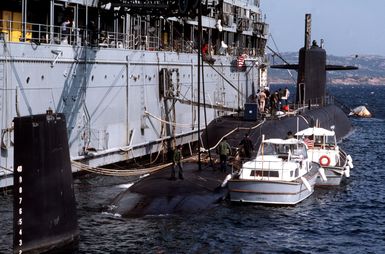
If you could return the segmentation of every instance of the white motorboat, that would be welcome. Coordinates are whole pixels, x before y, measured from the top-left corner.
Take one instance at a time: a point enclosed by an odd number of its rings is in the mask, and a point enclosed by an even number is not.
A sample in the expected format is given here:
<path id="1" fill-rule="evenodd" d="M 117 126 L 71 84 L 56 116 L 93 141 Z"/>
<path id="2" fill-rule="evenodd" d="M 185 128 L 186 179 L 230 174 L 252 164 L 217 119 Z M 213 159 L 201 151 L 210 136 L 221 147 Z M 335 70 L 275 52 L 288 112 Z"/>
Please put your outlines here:
<path id="1" fill-rule="evenodd" d="M 313 127 L 302 130 L 296 133 L 297 138 L 302 138 L 308 147 L 308 155 L 309 159 L 320 164 L 325 170 L 327 181 L 323 181 L 320 177 L 317 179 L 316 186 L 334 186 L 339 185 L 343 177 L 350 177 L 350 170 L 353 166 L 351 155 L 347 155 L 345 151 L 338 146 L 336 136 L 334 130 L 329 130 L 317 127 Z"/>
<path id="2" fill-rule="evenodd" d="M 228 181 L 229 194 L 231 201 L 255 203 L 293 205 L 298 203 L 308 197 L 313 193 L 315 183 L 321 169 L 321 175 L 323 172 L 318 163 L 314 163 L 308 158 L 306 145 L 303 141 L 292 138 L 293 139 L 268 139 L 262 141 L 256 158 L 243 164 L 239 172 L 233 175 Z"/>

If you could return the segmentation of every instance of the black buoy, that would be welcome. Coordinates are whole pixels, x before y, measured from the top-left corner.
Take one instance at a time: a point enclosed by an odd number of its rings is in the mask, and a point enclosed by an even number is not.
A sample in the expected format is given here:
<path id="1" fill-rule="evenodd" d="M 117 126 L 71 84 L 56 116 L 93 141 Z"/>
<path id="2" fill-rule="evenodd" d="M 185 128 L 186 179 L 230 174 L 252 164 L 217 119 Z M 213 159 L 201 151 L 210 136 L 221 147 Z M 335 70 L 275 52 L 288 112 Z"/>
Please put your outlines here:
<path id="1" fill-rule="evenodd" d="M 69 246 L 76 246 L 79 234 L 77 219 L 75 198 L 65 119 L 64 114 L 53 114 L 51 110 L 45 114 L 14 118 L 14 195 L 14 253 L 38 253 L 57 250 Z"/>

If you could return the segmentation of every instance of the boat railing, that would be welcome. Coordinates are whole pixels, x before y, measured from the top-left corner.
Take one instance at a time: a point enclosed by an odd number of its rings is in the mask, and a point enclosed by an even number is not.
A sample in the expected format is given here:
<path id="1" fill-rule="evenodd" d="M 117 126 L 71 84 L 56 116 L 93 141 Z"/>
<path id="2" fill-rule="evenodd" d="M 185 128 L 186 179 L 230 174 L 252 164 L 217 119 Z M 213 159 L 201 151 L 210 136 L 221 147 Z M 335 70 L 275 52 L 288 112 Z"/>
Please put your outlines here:
<path id="1" fill-rule="evenodd" d="M 346 167 L 348 163 L 347 156 L 346 152 L 341 149 L 339 149 L 339 157 L 337 162 L 336 165 L 340 167 Z"/>

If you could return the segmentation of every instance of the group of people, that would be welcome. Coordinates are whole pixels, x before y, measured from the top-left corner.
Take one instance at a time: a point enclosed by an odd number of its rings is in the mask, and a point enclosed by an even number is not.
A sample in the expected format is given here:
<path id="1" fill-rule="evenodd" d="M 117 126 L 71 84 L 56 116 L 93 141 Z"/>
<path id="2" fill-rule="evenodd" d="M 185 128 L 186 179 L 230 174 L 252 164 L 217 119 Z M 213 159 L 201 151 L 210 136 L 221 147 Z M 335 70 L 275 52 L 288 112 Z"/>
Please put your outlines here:
<path id="1" fill-rule="evenodd" d="M 222 172 L 226 172 L 227 170 L 227 161 L 229 154 L 230 156 L 231 148 L 225 136 L 218 146 L 218 150 L 217 151 L 220 156 L 220 168 Z M 255 149 L 253 143 L 249 137 L 248 134 L 245 134 L 244 137 L 239 144 L 242 150 L 242 156 L 246 158 L 250 158 L 252 153 Z"/>
<path id="2" fill-rule="evenodd" d="M 288 100 L 290 95 L 290 91 L 287 87 L 284 89 L 279 88 L 279 89 L 272 93 L 267 88 L 263 90 L 258 90 L 257 95 L 258 100 L 259 110 L 262 114 L 268 111 L 273 112 L 284 110 L 288 111 Z"/>
<path id="3" fill-rule="evenodd" d="M 184 180 L 182 160 L 183 159 L 182 152 L 182 146 L 179 144 L 173 152 L 172 160 L 173 162 L 170 180 L 177 180 L 176 175 L 176 168 L 178 168 L 178 175 L 179 179 Z M 220 158 L 220 169 L 223 173 L 227 171 L 227 165 L 228 157 L 231 153 L 231 147 L 227 140 L 225 136 L 217 147 L 217 152 Z M 246 133 L 243 138 L 238 145 L 242 148 L 243 153 L 242 153 L 245 158 L 251 158 L 252 153 L 255 149 L 253 143 Z"/>

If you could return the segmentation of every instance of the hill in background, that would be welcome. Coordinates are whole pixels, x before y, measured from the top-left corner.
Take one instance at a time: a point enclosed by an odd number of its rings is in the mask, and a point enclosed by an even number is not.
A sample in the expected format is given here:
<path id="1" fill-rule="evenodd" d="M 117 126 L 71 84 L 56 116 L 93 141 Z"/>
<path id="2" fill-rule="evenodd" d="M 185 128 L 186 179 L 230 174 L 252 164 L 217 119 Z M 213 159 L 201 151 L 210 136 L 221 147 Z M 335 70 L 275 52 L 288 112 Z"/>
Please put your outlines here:
<path id="1" fill-rule="evenodd" d="M 359 70 L 339 71 L 331 71 L 327 72 L 327 84 L 362 84 L 385 85 L 385 57 L 381 56 L 367 55 L 360 55 L 343 57 L 328 55 L 327 58 L 327 64 L 340 65 L 348 65 L 357 66 Z M 290 73 L 286 70 L 276 69 L 269 69 L 269 82 L 272 84 L 292 84 L 296 82 L 297 78 L 297 72 L 292 70 L 291 69 Z M 283 53 L 279 55 L 288 62 L 292 64 L 298 64 L 298 52 L 292 52 L 290 53 Z M 278 64 L 284 64 L 282 60 L 276 55 L 269 55 L 270 63 L 271 65 Z"/>

